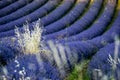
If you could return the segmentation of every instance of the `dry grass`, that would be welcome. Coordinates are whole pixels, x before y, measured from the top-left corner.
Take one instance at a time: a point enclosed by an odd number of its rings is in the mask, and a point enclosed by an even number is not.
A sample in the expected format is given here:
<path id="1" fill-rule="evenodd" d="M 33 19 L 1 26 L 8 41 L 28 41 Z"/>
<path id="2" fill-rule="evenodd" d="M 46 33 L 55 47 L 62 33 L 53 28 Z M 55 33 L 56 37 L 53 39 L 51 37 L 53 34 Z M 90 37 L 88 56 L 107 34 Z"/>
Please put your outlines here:
<path id="1" fill-rule="evenodd" d="M 41 27 L 40 18 L 33 26 L 34 28 L 31 32 L 29 29 L 29 25 L 27 24 L 23 26 L 24 30 L 24 33 L 21 33 L 18 29 L 17 27 L 15 30 L 16 36 L 20 47 L 22 51 L 22 52 L 27 53 L 38 53 L 40 51 L 41 39 L 42 30 Z"/>

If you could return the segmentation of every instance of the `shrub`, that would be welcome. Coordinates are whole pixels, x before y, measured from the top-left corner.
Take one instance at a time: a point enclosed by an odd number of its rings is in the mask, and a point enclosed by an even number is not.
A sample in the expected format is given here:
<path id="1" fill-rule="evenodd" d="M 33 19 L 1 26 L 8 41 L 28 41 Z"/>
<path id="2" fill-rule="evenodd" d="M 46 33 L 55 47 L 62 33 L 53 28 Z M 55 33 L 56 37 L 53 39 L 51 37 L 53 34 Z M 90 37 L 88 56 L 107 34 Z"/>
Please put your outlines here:
<path id="1" fill-rule="evenodd" d="M 39 50 L 41 43 L 41 38 L 42 30 L 40 22 L 40 18 L 33 26 L 34 29 L 30 31 L 29 28 L 28 22 L 25 26 L 24 24 L 24 32 L 23 33 L 18 30 L 18 28 L 15 29 L 15 31 L 18 42 L 19 45 L 21 50 L 23 51 L 21 52 L 28 53 L 38 53 L 39 51 Z"/>

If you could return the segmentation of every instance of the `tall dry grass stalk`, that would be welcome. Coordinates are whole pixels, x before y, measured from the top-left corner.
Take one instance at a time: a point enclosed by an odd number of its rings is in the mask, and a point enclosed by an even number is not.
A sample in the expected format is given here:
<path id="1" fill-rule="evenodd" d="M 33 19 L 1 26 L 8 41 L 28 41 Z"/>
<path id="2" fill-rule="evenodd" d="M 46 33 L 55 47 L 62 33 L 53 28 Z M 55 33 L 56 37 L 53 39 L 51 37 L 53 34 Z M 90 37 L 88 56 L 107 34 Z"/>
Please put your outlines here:
<path id="1" fill-rule="evenodd" d="M 33 30 L 31 31 L 30 32 L 29 25 L 28 23 L 24 25 L 23 24 L 24 33 L 20 32 L 17 27 L 16 27 L 15 31 L 17 39 L 17 40 L 22 51 L 22 52 L 27 53 L 38 53 L 40 50 L 41 40 L 41 36 L 43 29 L 42 31 L 42 26 L 40 20 L 40 18 L 33 26 Z"/>

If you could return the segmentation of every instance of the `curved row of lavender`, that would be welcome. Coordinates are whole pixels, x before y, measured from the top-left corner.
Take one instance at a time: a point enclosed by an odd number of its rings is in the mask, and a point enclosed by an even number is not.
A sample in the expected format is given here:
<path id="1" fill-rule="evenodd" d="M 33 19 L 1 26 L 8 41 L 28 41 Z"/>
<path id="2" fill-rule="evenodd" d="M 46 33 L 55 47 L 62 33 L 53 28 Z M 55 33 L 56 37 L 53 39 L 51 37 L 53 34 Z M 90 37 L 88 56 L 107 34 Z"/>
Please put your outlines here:
<path id="1" fill-rule="evenodd" d="M 92 59 L 88 69 L 89 74 L 90 72 L 91 80 L 93 77 L 93 72 L 92 74 L 93 69 L 99 69 L 103 70 L 103 73 L 109 77 L 111 73 L 109 71 L 111 67 L 104 63 L 106 57 L 109 57 L 109 51 L 111 55 L 114 49 L 113 47 L 114 39 L 116 36 L 120 37 L 120 12 L 118 8 L 118 1 L 116 0 L 24 0 L 26 1 L 20 0 L 11 0 L 11 4 L 10 2 L 4 2 L 4 0 L 0 0 L 0 4 L 3 4 L 3 6 L 0 5 L 0 11 L 4 12 L 0 14 L 0 79 L 7 78 L 5 79 L 11 80 L 15 79 L 15 80 L 19 79 L 38 80 L 50 79 L 55 80 L 63 80 L 68 74 L 72 69 L 76 63 L 80 62 L 84 59 L 88 59 L 90 57 L 94 56 Z M 41 51 L 32 53 L 33 54 L 23 52 L 19 43 L 18 39 L 13 39 L 16 38 L 15 26 L 17 26 L 18 30 L 24 33 L 24 28 L 23 24 L 26 24 L 26 20 L 28 24 L 29 25 L 27 25 L 31 31 L 30 34 L 33 33 L 34 28 L 33 24 L 38 23 L 41 23 L 38 26 L 43 29 L 42 34 L 37 36 L 37 37 L 41 37 L 40 39 L 42 40 L 40 44 L 44 44 L 42 45 L 37 44 L 39 48 L 40 46 Z M 102 48 L 108 44 L 112 44 L 108 47 Z M 30 35 L 31 36 L 36 37 L 34 32 L 34 35 Z M 28 42 L 27 45 L 31 44 L 33 43 Z M 120 76 L 116 73 L 117 74 L 116 79 Z M 99 68 L 99 64 L 103 66 Z M 39 18 L 41 19 L 40 22 L 39 22 Z M 116 17 L 114 17 L 115 15 L 116 13 Z M 22 35 L 17 34 L 20 36 Z M 23 38 L 25 38 L 24 35 Z M 100 60 L 96 60 L 99 59 L 100 58 Z"/>
<path id="2" fill-rule="evenodd" d="M 89 66 L 88 70 L 90 74 L 92 79 L 102 79 L 106 77 L 107 80 L 114 78 L 115 80 L 119 80 L 120 76 L 119 74 L 120 70 L 119 68 L 120 66 L 120 45 L 119 43 L 115 44 L 117 43 L 113 43 L 109 44 L 103 48 L 98 51 L 93 57 L 90 63 L 89 62 Z M 103 75 L 100 75 L 101 74 Z"/>

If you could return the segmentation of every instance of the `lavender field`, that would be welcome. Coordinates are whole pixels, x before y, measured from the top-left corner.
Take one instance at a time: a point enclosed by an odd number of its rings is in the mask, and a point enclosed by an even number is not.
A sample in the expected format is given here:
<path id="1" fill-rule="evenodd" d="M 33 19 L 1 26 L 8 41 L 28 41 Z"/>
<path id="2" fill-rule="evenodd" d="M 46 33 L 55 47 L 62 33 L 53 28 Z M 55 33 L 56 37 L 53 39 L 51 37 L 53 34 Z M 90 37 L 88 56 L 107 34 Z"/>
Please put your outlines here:
<path id="1" fill-rule="evenodd" d="M 120 80 L 120 0 L 0 0 L 0 80 Z"/>

